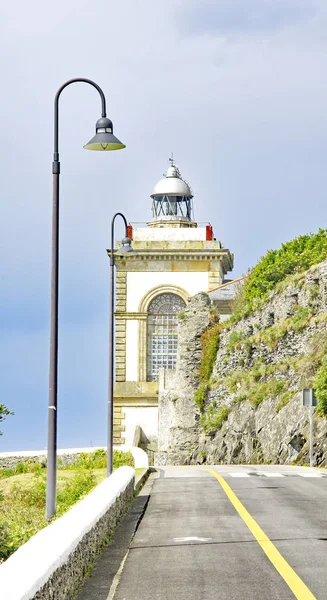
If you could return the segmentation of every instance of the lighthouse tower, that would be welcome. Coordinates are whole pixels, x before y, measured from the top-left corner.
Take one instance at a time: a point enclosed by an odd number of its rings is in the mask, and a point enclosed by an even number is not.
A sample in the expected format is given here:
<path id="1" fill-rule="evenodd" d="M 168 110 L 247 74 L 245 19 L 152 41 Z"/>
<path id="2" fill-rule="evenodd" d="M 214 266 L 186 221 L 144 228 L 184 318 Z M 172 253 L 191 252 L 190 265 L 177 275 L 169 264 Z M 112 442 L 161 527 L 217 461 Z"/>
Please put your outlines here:
<path id="1" fill-rule="evenodd" d="M 135 252 L 115 256 L 116 272 L 116 347 L 114 399 L 114 444 L 132 444 L 137 426 L 142 428 L 144 446 L 155 449 L 158 427 L 158 372 L 160 368 L 175 369 L 177 351 L 178 315 L 184 308 L 189 297 L 201 291 L 207 292 L 223 283 L 225 274 L 233 269 L 233 255 L 214 238 L 211 224 L 199 227 L 193 217 L 193 194 L 190 186 L 183 178 L 174 161 L 170 158 L 170 164 L 162 179 L 156 184 L 151 195 L 152 203 L 152 219 L 143 227 L 129 226 L 129 232 Z"/>

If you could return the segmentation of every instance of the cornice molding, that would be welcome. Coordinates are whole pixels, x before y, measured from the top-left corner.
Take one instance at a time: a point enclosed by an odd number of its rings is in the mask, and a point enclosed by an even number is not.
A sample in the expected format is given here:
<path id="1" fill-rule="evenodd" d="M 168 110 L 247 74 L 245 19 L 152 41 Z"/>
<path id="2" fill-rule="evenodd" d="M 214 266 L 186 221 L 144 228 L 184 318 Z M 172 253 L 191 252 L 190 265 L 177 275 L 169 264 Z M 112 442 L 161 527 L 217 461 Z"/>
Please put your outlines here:
<path id="1" fill-rule="evenodd" d="M 171 250 L 161 249 L 159 250 L 138 250 L 132 253 L 127 253 L 120 255 L 115 253 L 115 262 L 118 263 L 124 262 L 126 264 L 127 262 L 148 261 L 190 261 L 209 261 L 218 259 L 223 263 L 227 270 L 232 270 L 233 266 L 233 256 L 229 250 L 225 249 L 207 250 L 209 249 L 187 250 L 176 249 L 175 251 Z"/>
<path id="2" fill-rule="evenodd" d="M 114 314 L 117 319 L 132 320 L 146 320 L 147 318 L 147 313 L 145 312 L 134 312 L 116 311 Z"/>

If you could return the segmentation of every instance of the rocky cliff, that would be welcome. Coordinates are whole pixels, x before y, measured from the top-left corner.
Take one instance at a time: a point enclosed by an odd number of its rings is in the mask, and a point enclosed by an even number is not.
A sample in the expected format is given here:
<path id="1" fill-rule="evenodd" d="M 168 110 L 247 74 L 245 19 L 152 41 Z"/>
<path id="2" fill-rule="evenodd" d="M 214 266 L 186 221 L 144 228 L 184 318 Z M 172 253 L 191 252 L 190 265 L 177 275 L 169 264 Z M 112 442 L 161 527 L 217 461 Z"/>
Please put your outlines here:
<path id="1" fill-rule="evenodd" d="M 216 332 L 212 324 L 210 299 L 204 294 L 199 294 L 190 300 L 179 321 L 179 347 L 176 372 L 161 374 L 159 397 L 159 450 L 156 464 L 235 463 L 296 463 L 303 464 L 308 463 L 308 408 L 302 406 L 301 390 L 306 387 L 315 387 L 317 376 L 324 368 L 327 351 L 327 260 L 305 272 L 289 277 L 269 297 L 264 306 L 233 325 L 227 323 L 219 328 L 219 346 L 210 377 L 204 378 L 202 374 L 208 371 L 203 363 L 206 347 L 210 342 L 210 331 Z M 317 465 L 325 465 L 327 450 L 326 417 L 321 407 L 314 414 L 314 460 Z"/>

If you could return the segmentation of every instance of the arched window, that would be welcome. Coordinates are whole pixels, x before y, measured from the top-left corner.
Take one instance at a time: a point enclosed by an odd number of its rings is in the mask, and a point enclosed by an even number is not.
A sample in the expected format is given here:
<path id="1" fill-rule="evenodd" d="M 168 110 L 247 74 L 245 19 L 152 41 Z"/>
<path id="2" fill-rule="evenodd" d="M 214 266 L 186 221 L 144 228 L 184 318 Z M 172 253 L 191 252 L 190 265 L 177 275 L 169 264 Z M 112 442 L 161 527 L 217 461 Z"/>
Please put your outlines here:
<path id="1" fill-rule="evenodd" d="M 176 365 L 177 345 L 177 328 L 178 322 L 177 315 L 185 306 L 184 300 L 176 294 L 172 293 L 164 293 L 155 297 L 150 304 L 148 309 L 147 354 L 147 381 L 158 381 L 158 368 L 163 367 L 174 369 Z"/>

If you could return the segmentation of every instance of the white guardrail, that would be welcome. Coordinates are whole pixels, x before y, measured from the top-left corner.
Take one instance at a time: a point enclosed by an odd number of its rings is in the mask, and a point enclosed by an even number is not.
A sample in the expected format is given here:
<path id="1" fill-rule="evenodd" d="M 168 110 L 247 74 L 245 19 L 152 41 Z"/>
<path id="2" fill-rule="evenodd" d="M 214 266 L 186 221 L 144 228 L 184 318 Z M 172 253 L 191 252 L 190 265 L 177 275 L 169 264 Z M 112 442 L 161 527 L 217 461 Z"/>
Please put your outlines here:
<path id="1" fill-rule="evenodd" d="M 125 466 L 118 469 L 108 478 L 100 484 L 87 496 L 70 509 L 67 513 L 40 531 L 21 547 L 4 563 L 0 567 L 0 600 L 31 600 L 37 595 L 38 600 L 46 600 L 50 598 L 71 598 L 80 585 L 86 572 L 112 530 L 126 511 L 133 498 L 135 472 L 133 468 Z"/>

